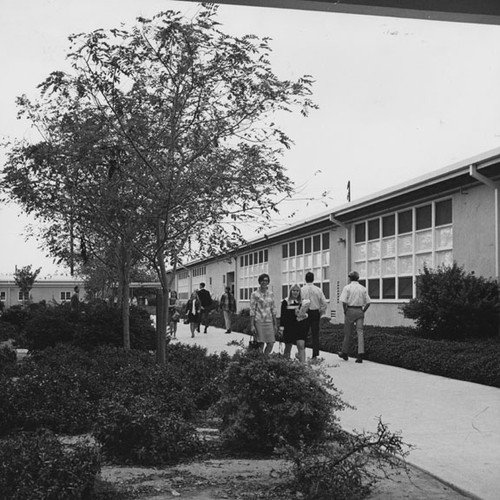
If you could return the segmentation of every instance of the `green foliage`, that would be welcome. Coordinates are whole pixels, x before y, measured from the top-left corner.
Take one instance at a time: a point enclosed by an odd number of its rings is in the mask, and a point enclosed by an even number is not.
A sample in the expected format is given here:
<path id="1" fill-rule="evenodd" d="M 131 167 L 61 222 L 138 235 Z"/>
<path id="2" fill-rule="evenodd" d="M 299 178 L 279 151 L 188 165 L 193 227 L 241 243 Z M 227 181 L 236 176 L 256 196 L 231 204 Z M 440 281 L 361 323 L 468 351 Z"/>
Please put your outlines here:
<path id="1" fill-rule="evenodd" d="M 91 444 L 83 443 L 66 448 L 50 431 L 41 431 L 33 434 L 19 434 L 10 436 L 0 441 L 0 491 L 4 500 L 58 500 L 62 499 L 77 500 L 91 497 L 96 477 L 100 470 L 100 459 L 98 449 Z"/>
<path id="2" fill-rule="evenodd" d="M 0 375 L 13 376 L 17 373 L 17 356 L 15 350 L 9 346 L 5 345 L 0 345 Z"/>
<path id="3" fill-rule="evenodd" d="M 123 345 L 123 336 L 121 311 L 103 301 L 97 300 L 87 303 L 80 303 L 80 312 L 76 313 L 71 311 L 69 304 L 51 305 L 42 305 L 27 312 L 27 318 L 24 323 L 27 346 L 31 350 L 39 350 L 54 346 L 59 343 L 67 343 L 87 349 L 102 345 L 110 345 L 119 346 Z M 130 336 L 132 349 L 153 350 L 156 345 L 156 333 L 148 313 L 139 307 L 130 306 Z"/>
<path id="4" fill-rule="evenodd" d="M 296 448 L 288 446 L 284 448 L 283 455 L 291 464 L 291 472 L 293 479 L 292 486 L 294 490 L 300 492 L 305 500 L 353 500 L 365 498 L 377 481 L 405 468 L 404 459 L 408 453 L 408 446 L 403 442 L 399 433 L 394 434 L 389 431 L 387 425 L 379 421 L 376 432 L 370 432 L 347 434 L 339 434 L 330 439 L 308 446 L 302 445 Z"/>
<path id="5" fill-rule="evenodd" d="M 193 455 L 200 450 L 200 442 L 193 426 L 181 417 L 177 410 L 150 394 L 126 394 L 122 392 L 101 401 L 93 432 L 94 437 L 102 444 L 102 449 L 108 458 L 121 463 L 129 463 L 145 465 L 158 465 L 166 463 L 175 463 Z"/>
<path id="6" fill-rule="evenodd" d="M 23 328 L 30 317 L 30 314 L 33 309 L 34 304 L 30 304 L 27 308 L 20 305 L 15 305 L 5 310 L 0 318 L 0 323 L 7 323 L 15 326 L 21 329 Z"/>
<path id="7" fill-rule="evenodd" d="M 475 276 L 474 273 L 467 273 L 455 263 L 451 266 L 442 266 L 435 270 L 429 270 L 426 266 L 417 279 L 417 297 L 401 307 L 405 317 L 415 320 L 418 331 L 421 335 L 436 338 L 461 339 L 466 334 L 470 337 L 483 337 L 494 336 L 498 334 L 500 307 L 499 285 L 496 281 Z"/>
<path id="8" fill-rule="evenodd" d="M 167 363 L 166 372 L 183 381 L 182 385 L 185 390 L 189 390 L 192 395 L 193 402 L 198 410 L 206 410 L 220 398 L 220 378 L 229 364 L 230 359 L 227 353 L 223 352 L 219 355 L 208 355 L 206 349 L 198 346 L 189 346 L 179 343 L 167 345 Z"/>
<path id="9" fill-rule="evenodd" d="M 306 365 L 295 363 L 278 356 L 268 357 L 258 353 L 237 354 L 226 371 L 221 383 L 222 396 L 216 410 L 221 419 L 222 438 L 226 446 L 232 449 L 270 453 L 282 440 L 294 446 L 302 441 L 309 443 L 322 439 L 333 424 L 337 422 L 336 412 L 345 408 L 346 404 L 341 400 L 338 392 L 327 375 Z"/>
<path id="10" fill-rule="evenodd" d="M 500 365 L 497 361 L 500 357 L 500 338 L 478 339 L 470 339 L 461 341 L 441 339 L 437 340 L 422 338 L 416 335 L 414 328 L 404 327 L 380 327 L 368 325 L 364 327 L 366 356 L 372 361 L 398 367 L 496 387 L 500 387 Z M 335 353 L 341 350 L 343 335 L 343 325 L 331 325 L 328 320 L 322 320 L 320 334 L 320 346 L 321 350 Z M 355 337 L 349 356 L 355 356 L 357 351 L 357 344 Z"/>
<path id="11" fill-rule="evenodd" d="M 41 268 L 32 271 L 32 266 L 28 265 L 21 268 L 20 269 L 16 268 L 14 275 L 14 280 L 17 285 L 24 296 L 28 296 L 33 286 L 35 281 L 41 270 Z"/>
<path id="12" fill-rule="evenodd" d="M 19 368 L 19 376 L 15 382 L 4 376 L 0 385 L 0 428 L 2 433 L 7 433 L 15 429 L 32 430 L 43 427 L 68 434 L 75 434 L 91 430 L 97 410 L 101 401 L 115 397 L 123 398 L 148 397 L 160 406 L 187 420 L 194 418 L 198 410 L 206 410 L 220 395 L 217 379 L 229 362 L 228 355 L 207 355 L 205 349 L 181 345 L 170 348 L 169 361 L 165 370 L 156 366 L 153 355 L 144 352 L 105 346 L 89 351 L 69 345 L 58 345 L 57 347 L 35 352 L 25 360 Z"/>

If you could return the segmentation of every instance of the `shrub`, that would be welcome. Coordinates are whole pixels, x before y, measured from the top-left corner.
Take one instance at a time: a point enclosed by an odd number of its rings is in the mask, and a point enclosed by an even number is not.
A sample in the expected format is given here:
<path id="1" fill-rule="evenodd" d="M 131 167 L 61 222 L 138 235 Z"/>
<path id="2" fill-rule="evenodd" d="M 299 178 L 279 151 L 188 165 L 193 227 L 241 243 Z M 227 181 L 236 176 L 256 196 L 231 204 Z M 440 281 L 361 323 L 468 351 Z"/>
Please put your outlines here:
<path id="1" fill-rule="evenodd" d="M 8 376 L 14 376 L 17 372 L 17 358 L 16 351 L 12 348 L 6 345 L 0 347 L 0 374 L 4 374 Z"/>
<path id="2" fill-rule="evenodd" d="M 498 316 L 500 312 L 499 287 L 496 281 L 478 277 L 471 273 L 467 273 L 455 263 L 451 266 L 441 266 L 434 270 L 429 270 L 426 266 L 417 280 L 417 298 L 402 306 L 402 310 L 405 317 L 415 320 L 417 328 L 421 335 L 439 338 L 459 339 L 464 337 L 465 331 L 469 337 L 484 337 L 498 335 Z"/>
<path id="3" fill-rule="evenodd" d="M 216 412 L 221 418 L 222 441 L 231 449 L 269 453 L 284 439 L 288 444 L 295 445 L 302 441 L 309 443 L 322 439 L 327 431 L 338 421 L 334 413 L 348 406 L 341 400 L 338 392 L 327 375 L 306 365 L 289 361 L 278 356 L 267 357 L 259 353 L 247 353 L 236 355 L 226 371 L 221 384 L 222 397 L 216 408 Z"/>
<path id="4" fill-rule="evenodd" d="M 42 431 L 32 434 L 19 434 L 10 436 L 1 442 L 0 451 L 0 490 L 4 500 L 20 500 L 24 499 L 37 500 L 49 500 L 89 498 L 93 491 L 96 477 L 100 470 L 100 460 L 97 448 L 87 443 L 78 444 L 70 448 L 64 447 L 54 435 L 48 431 Z"/>
<path id="5" fill-rule="evenodd" d="M 191 392 L 194 404 L 198 410 L 206 410 L 220 398 L 220 378 L 229 364 L 230 358 L 226 353 L 208 355 L 206 349 L 198 346 L 189 346 L 178 343 L 174 344 L 168 344 L 167 349 L 167 373 L 183 381 L 183 387 Z"/>
<path id="6" fill-rule="evenodd" d="M 108 399 L 104 399 L 101 403 L 94 428 L 93 435 L 102 444 L 102 448 L 107 457 L 120 463 L 129 463 L 145 465 L 158 465 L 168 463 L 175 463 L 192 456 L 200 450 L 200 441 L 193 426 L 187 422 L 173 409 L 167 404 L 150 395 L 127 395 L 122 392 Z"/>
<path id="7" fill-rule="evenodd" d="M 109 305 L 102 301 L 95 301 L 88 303 L 82 303 L 78 315 L 71 311 L 69 304 L 64 304 L 39 307 L 30 313 L 25 323 L 25 331 L 29 350 L 39 350 L 54 346 L 59 343 L 67 343 L 88 349 L 103 345 L 110 345 L 119 346 L 123 345 L 123 333 L 121 313 L 119 309 Z M 153 350 L 156 346 L 156 333 L 148 313 L 144 310 L 134 306 L 130 306 L 130 340 L 132 349 Z"/>

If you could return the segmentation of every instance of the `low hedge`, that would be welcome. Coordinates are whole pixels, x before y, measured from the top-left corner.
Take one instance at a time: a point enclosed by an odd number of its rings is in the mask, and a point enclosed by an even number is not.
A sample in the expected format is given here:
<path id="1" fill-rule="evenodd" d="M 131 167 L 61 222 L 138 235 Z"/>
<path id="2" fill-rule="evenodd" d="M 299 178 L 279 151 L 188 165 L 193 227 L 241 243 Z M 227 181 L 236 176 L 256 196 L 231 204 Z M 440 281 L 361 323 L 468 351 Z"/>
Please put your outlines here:
<path id="1" fill-rule="evenodd" d="M 386 327 L 364 326 L 366 358 L 375 362 L 446 377 L 500 388 L 500 338 L 481 339 L 472 339 L 468 341 L 435 340 L 422 338 L 418 336 L 413 328 L 405 327 Z M 322 319 L 320 333 L 320 349 L 329 352 L 340 352 L 343 338 L 343 325 L 333 325 L 326 319 Z M 350 356 L 356 356 L 357 348 L 356 334 L 354 338 Z"/>
<path id="2" fill-rule="evenodd" d="M 452 340 L 423 338 L 413 327 L 382 327 L 365 325 L 365 349 L 369 360 L 379 363 L 451 378 L 500 388 L 500 336 L 484 339 Z M 343 338 L 343 324 L 331 324 L 327 318 L 323 318 L 320 323 L 320 350 L 335 353 L 341 350 Z M 236 332 L 249 333 L 249 314 L 247 308 L 233 316 L 232 330 Z M 225 329 L 221 311 L 212 311 L 211 316 L 211 324 Z M 356 334 L 353 342 L 350 356 L 356 356 L 357 348 Z M 310 334 L 306 346 L 312 347 Z"/>

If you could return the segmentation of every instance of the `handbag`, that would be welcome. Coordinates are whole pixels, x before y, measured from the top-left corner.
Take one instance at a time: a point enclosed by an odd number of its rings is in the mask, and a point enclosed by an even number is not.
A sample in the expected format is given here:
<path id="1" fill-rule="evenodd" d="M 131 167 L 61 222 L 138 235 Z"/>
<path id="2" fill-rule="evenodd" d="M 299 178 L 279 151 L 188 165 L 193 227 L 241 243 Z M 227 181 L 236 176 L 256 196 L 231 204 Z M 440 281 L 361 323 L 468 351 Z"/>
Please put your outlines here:
<path id="1" fill-rule="evenodd" d="M 261 345 L 261 343 L 256 340 L 254 336 L 249 342 L 248 346 L 248 350 L 250 351 L 255 350 L 259 350 Z"/>
<path id="2" fill-rule="evenodd" d="M 178 321 L 180 318 L 180 313 L 177 311 L 175 311 L 172 315 L 171 319 L 173 320 L 171 321 Z"/>

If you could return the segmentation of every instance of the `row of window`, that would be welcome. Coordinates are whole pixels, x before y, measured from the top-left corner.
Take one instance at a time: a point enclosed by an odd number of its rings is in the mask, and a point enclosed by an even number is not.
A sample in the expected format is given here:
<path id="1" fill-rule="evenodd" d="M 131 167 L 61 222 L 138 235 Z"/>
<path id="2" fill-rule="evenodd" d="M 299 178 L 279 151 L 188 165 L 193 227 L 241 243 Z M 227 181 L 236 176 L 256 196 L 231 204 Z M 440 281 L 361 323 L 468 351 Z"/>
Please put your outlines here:
<path id="1" fill-rule="evenodd" d="M 263 250 L 253 252 L 240 256 L 240 267 L 244 267 L 251 266 L 259 264 L 268 263 L 268 248 Z"/>
<path id="2" fill-rule="evenodd" d="M 452 204 L 450 199 L 446 199 L 369 220 L 355 225 L 353 255 L 354 267 L 359 272 L 362 282 L 366 283 L 370 296 L 375 299 L 411 299 L 415 293 L 414 285 L 416 277 L 425 266 L 434 268 L 440 265 L 451 265 L 453 261 L 453 245 Z"/>
<path id="3" fill-rule="evenodd" d="M 64 291 L 60 292 L 60 301 L 62 302 L 69 301 L 71 298 L 72 292 L 68 291 Z M 28 301 L 29 299 L 29 293 L 20 291 L 18 291 L 18 301 L 22 302 L 23 301 Z M 0 301 L 5 302 L 6 300 L 6 292 L 1 290 L 0 295 Z"/>

